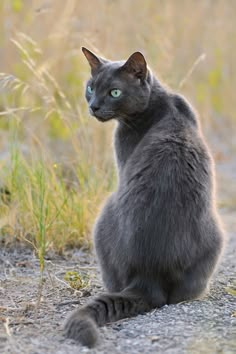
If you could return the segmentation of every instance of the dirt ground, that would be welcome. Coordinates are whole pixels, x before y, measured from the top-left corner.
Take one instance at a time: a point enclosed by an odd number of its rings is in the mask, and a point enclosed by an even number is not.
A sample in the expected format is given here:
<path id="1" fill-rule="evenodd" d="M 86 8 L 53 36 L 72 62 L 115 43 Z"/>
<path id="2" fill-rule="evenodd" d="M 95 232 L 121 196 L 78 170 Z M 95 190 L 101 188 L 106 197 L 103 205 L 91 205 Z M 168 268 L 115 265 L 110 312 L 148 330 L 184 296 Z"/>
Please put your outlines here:
<path id="1" fill-rule="evenodd" d="M 103 290 L 97 268 L 96 262 L 93 255 L 81 250 L 67 252 L 63 257 L 48 255 L 46 262 L 46 269 L 42 280 L 40 276 L 39 263 L 33 251 L 19 244 L 2 245 L 0 252 L 0 354 L 28 354 L 55 353 L 59 354 L 74 353 L 190 353 L 224 353 L 231 354 L 236 353 L 236 280 L 235 276 L 236 250 L 236 217 L 235 196 L 236 166 L 234 161 L 229 159 L 218 163 L 217 170 L 221 208 L 221 213 L 228 237 L 227 247 L 217 272 L 212 282 L 209 294 L 201 300 L 163 307 L 148 314 L 113 324 L 101 329 L 101 342 L 98 348 L 90 351 L 63 337 L 62 325 L 71 310 L 87 301 L 89 297 Z M 90 282 L 84 290 L 79 291 L 73 290 L 63 278 L 68 271 L 75 271 L 84 276 L 89 275 Z"/>

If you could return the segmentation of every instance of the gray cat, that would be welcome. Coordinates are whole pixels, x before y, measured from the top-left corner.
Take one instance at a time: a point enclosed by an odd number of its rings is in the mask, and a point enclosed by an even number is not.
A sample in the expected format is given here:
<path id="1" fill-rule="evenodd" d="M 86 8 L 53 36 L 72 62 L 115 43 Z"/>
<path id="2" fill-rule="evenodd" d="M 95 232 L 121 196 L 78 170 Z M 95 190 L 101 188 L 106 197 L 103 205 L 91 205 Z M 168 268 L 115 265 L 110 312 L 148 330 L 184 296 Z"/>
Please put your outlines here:
<path id="1" fill-rule="evenodd" d="M 111 62 L 98 57 L 84 47 L 82 49 L 91 67 L 92 76 L 87 85 L 86 96 L 91 114 L 103 123 L 115 118 L 118 123 L 115 132 L 114 143 L 119 182 L 117 189 L 108 199 L 97 220 L 94 230 L 95 247 L 102 271 L 103 281 L 109 293 L 99 296 L 86 306 L 75 311 L 68 320 L 65 326 L 66 335 L 89 347 L 94 346 L 98 338 L 97 327 L 113 321 L 143 313 L 167 304 L 174 304 L 199 297 L 207 289 L 209 280 L 213 273 L 222 250 L 223 242 L 223 235 L 218 218 L 214 201 L 214 181 L 212 160 L 201 133 L 196 115 L 188 102 L 182 97 L 165 89 L 147 67 L 144 56 L 139 52 L 133 53 L 127 61 Z"/>

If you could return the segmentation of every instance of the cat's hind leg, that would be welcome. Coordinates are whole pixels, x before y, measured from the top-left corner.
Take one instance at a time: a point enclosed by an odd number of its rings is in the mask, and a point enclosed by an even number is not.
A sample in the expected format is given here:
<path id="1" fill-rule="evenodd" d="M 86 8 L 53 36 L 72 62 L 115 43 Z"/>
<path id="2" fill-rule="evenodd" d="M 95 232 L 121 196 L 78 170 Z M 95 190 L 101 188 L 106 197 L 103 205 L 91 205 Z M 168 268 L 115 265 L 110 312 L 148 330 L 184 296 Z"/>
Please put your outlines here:
<path id="1" fill-rule="evenodd" d="M 199 233 L 201 236 L 205 234 L 205 243 L 198 246 L 203 249 L 201 251 L 201 256 L 193 261 L 192 265 L 187 269 L 183 273 L 179 280 L 175 281 L 174 282 L 173 286 L 169 292 L 168 301 L 169 304 L 177 303 L 198 298 L 206 291 L 208 290 L 208 284 L 211 277 L 216 267 L 218 261 L 222 252 L 223 248 L 224 235 L 222 230 L 216 219 L 212 218 L 208 218 L 207 223 L 200 222 L 201 229 L 200 229 Z"/>
<path id="2" fill-rule="evenodd" d="M 168 304 L 176 304 L 185 301 L 196 299 L 198 298 L 207 290 L 208 284 L 207 280 L 199 274 L 196 274 L 196 272 L 188 272 L 188 273 L 184 275 L 182 280 L 177 283 L 170 292 L 169 296 L 168 297 Z"/>
<path id="3" fill-rule="evenodd" d="M 168 304 L 175 304 L 183 301 L 192 300 L 198 298 L 208 290 L 208 286 L 209 280 L 213 272 L 216 261 L 216 257 L 212 255 L 211 257 L 209 254 L 204 256 L 196 262 L 194 266 L 187 270 L 183 273 L 181 278 L 173 284 L 168 297 Z"/>

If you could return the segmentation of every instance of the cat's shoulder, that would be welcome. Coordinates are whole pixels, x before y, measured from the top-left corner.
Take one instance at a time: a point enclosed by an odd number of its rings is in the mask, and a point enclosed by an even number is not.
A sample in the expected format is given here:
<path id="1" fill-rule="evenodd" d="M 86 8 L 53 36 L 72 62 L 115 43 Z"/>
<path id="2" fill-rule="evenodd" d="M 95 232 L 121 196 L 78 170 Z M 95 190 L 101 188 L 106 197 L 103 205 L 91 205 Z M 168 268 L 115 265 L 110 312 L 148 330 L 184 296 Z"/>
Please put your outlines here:
<path id="1" fill-rule="evenodd" d="M 174 93 L 170 95 L 172 107 L 175 111 L 175 113 L 184 119 L 185 119 L 186 123 L 189 122 L 193 125 L 193 126 L 198 127 L 199 124 L 198 115 L 196 111 L 191 104 L 185 97 L 178 93 Z"/>
<path id="2" fill-rule="evenodd" d="M 160 138 L 169 140 L 170 136 L 172 141 L 176 139 L 178 142 L 180 137 L 182 141 L 193 140 L 197 140 L 201 139 L 199 135 L 200 129 L 200 125 L 198 115 L 196 111 L 187 99 L 183 96 L 177 93 L 169 93 L 166 100 L 165 99 L 166 109 L 164 116 L 163 114 L 163 119 L 157 119 L 152 128 L 151 134 L 158 135 Z"/>
<path id="3" fill-rule="evenodd" d="M 149 139 L 146 140 L 146 143 L 158 148 L 160 145 L 163 152 L 166 148 L 168 151 L 182 149 L 194 149 L 197 151 L 206 150 L 206 145 L 201 130 L 198 114 L 186 98 L 178 93 L 170 93 L 167 101 L 168 107 L 167 113 L 162 120 L 157 120 L 149 132 L 150 134 Z"/>

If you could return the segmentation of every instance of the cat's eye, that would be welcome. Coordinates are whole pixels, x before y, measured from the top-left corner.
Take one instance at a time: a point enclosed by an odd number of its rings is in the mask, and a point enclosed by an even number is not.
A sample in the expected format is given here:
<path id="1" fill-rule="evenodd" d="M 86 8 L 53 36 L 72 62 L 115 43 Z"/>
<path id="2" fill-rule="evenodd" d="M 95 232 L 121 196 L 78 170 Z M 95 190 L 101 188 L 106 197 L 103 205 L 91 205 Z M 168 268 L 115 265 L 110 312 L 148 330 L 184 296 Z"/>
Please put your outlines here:
<path id="1" fill-rule="evenodd" d="M 90 95 L 94 92 L 93 91 L 92 87 L 88 85 L 87 87 L 87 91 Z"/>
<path id="2" fill-rule="evenodd" d="M 117 89 L 113 89 L 110 91 L 110 95 L 114 98 L 116 98 L 120 97 L 121 93 L 122 93 L 121 90 Z"/>

